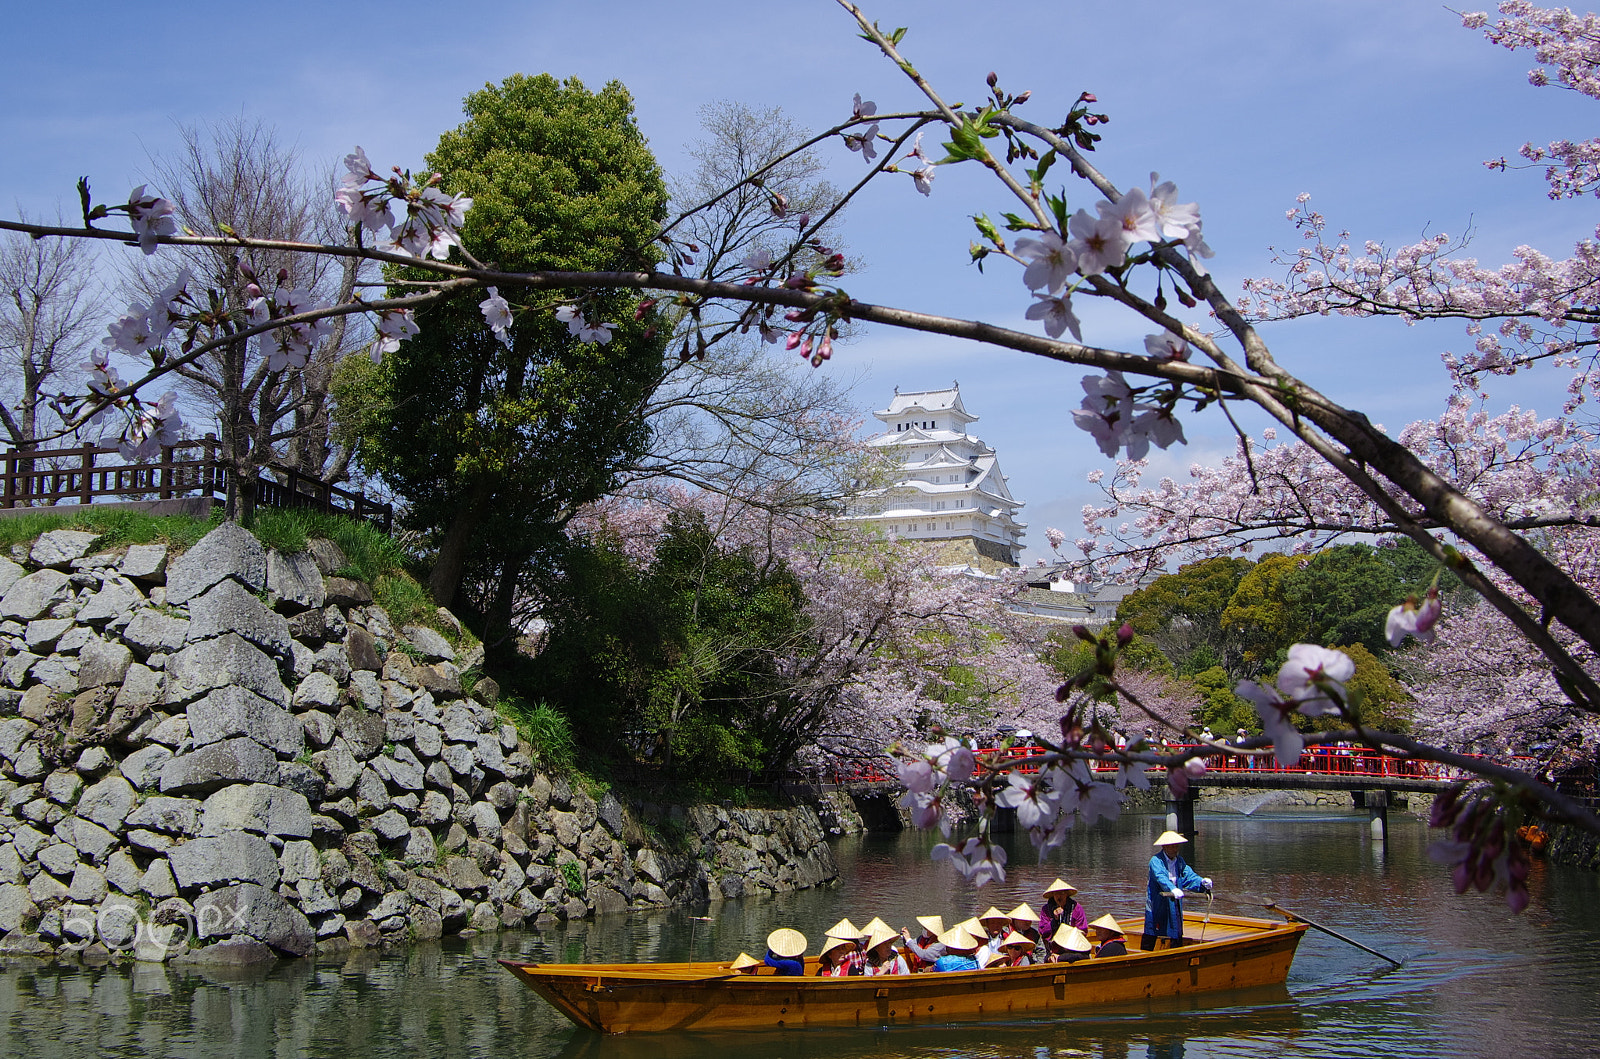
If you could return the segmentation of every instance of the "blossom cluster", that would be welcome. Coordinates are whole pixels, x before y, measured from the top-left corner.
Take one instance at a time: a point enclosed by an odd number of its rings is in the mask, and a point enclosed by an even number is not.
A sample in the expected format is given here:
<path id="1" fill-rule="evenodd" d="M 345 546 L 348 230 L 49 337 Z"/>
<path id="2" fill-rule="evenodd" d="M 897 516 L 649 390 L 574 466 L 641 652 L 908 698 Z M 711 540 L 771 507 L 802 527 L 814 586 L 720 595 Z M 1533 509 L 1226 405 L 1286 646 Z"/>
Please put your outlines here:
<path id="1" fill-rule="evenodd" d="M 1175 416 L 1172 403 L 1153 405 L 1136 401 L 1137 394 L 1120 371 L 1112 370 L 1103 375 L 1086 375 L 1080 381 L 1085 393 L 1080 408 L 1073 412 L 1074 423 L 1093 437 L 1104 454 L 1115 458 L 1125 448 L 1129 460 L 1144 460 L 1152 442 L 1163 450 L 1175 442 L 1186 442 L 1181 424 Z"/>
<path id="2" fill-rule="evenodd" d="M 147 460 L 157 455 L 161 447 L 175 445 L 181 440 L 183 423 L 176 405 L 176 392 L 167 390 L 155 403 L 144 402 L 123 381 L 109 359 L 111 347 L 103 346 L 92 351 L 89 360 L 81 366 L 89 375 L 88 394 L 67 403 L 79 405 L 102 404 L 89 418 L 88 423 L 100 423 L 109 415 L 119 415 L 124 425 L 116 434 L 106 436 L 102 443 L 115 442 L 122 457 L 127 460 Z"/>
<path id="3" fill-rule="evenodd" d="M 266 356 L 268 371 L 304 368 L 317 347 L 332 331 L 333 319 L 327 315 L 312 319 L 288 323 L 264 333 L 260 339 L 262 353 Z M 304 289 L 279 287 L 269 297 L 253 283 L 246 291 L 253 296 L 247 306 L 249 322 L 256 327 L 276 320 L 329 308 L 326 304 L 318 302 L 312 293 Z"/>
<path id="4" fill-rule="evenodd" d="M 1436 798 L 1430 812 L 1430 827 L 1450 829 L 1450 837 L 1431 843 L 1429 850 L 1430 859 L 1452 866 L 1452 881 L 1458 894 L 1474 888 L 1485 892 L 1497 886 L 1504 889 L 1508 907 L 1515 913 L 1523 911 L 1529 903 L 1527 880 L 1531 864 L 1527 848 L 1518 835 L 1516 824 L 1519 815 L 1507 810 L 1496 794 L 1487 789 L 1481 789 L 1463 798 L 1464 787 L 1457 785 L 1447 790 Z"/>
<path id="5" fill-rule="evenodd" d="M 438 173 L 419 183 L 397 167 L 386 177 L 375 173 L 364 151 L 359 146 L 343 160 L 347 170 L 334 197 L 339 208 L 357 225 L 380 237 L 386 229 L 389 235 L 377 245 L 380 250 L 420 257 L 430 256 L 441 261 L 448 260 L 451 246 L 461 246 L 460 231 L 473 199 L 462 195 L 448 195 L 437 187 L 442 178 Z"/>
<path id="6" fill-rule="evenodd" d="M 1262 723 L 1264 734 L 1273 741 L 1276 760 L 1285 768 L 1297 764 L 1305 745 L 1304 735 L 1293 724 L 1293 714 L 1297 712 L 1306 716 L 1335 715 L 1341 713 L 1347 698 L 1345 685 L 1355 674 L 1355 662 L 1344 652 L 1310 644 L 1294 644 L 1289 650 L 1287 660 L 1281 668 L 1274 686 L 1264 687 L 1254 681 L 1239 681 L 1235 693 L 1254 705 Z"/>

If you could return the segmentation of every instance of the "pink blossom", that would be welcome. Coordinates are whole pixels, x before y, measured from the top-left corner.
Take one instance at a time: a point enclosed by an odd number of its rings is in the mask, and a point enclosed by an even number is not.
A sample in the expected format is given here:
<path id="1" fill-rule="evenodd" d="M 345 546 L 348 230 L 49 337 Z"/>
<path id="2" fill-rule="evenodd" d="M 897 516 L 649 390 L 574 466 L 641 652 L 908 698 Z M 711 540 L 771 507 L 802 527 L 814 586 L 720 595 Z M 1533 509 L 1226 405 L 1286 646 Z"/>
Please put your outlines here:
<path id="1" fill-rule="evenodd" d="M 141 185 L 131 191 L 127 205 L 127 211 L 140 248 L 147 255 L 153 254 L 158 246 L 158 237 L 176 234 L 175 206 L 166 199 L 144 193 L 147 185 Z"/>
<path id="2" fill-rule="evenodd" d="M 1069 245 L 1074 255 L 1078 271 L 1087 277 L 1121 265 L 1125 262 L 1127 245 L 1124 236 L 1120 216 L 1109 215 L 1102 211 L 1099 217 L 1092 216 L 1085 210 L 1080 209 L 1069 221 L 1069 232 L 1073 238 Z"/>
<path id="3" fill-rule="evenodd" d="M 1023 275 L 1024 282 L 1032 290 L 1045 290 L 1052 294 L 1059 294 L 1065 287 L 1077 267 L 1076 256 L 1059 234 L 1051 229 L 1039 233 L 1038 238 L 1025 237 L 1017 239 L 1014 251 L 1027 262 Z"/>
<path id="4" fill-rule="evenodd" d="M 1296 701 L 1299 711 L 1309 716 L 1325 713 L 1337 713 L 1347 696 L 1344 684 L 1354 676 L 1355 662 L 1344 652 L 1310 644 L 1295 644 L 1290 647 L 1287 660 L 1280 670 L 1277 681 L 1279 690 L 1285 697 Z"/>
<path id="5" fill-rule="evenodd" d="M 513 320 L 509 304 L 499 293 L 496 287 L 487 287 L 488 296 L 479 304 L 480 310 L 491 330 L 499 341 L 508 349 L 513 345 L 509 330 Z"/>
<path id="6" fill-rule="evenodd" d="M 1070 330 L 1076 340 L 1082 341 L 1081 324 L 1073 310 L 1069 297 L 1035 294 L 1036 302 L 1027 309 L 1025 315 L 1028 320 L 1043 320 L 1046 332 L 1051 338 L 1058 338 L 1066 331 Z"/>

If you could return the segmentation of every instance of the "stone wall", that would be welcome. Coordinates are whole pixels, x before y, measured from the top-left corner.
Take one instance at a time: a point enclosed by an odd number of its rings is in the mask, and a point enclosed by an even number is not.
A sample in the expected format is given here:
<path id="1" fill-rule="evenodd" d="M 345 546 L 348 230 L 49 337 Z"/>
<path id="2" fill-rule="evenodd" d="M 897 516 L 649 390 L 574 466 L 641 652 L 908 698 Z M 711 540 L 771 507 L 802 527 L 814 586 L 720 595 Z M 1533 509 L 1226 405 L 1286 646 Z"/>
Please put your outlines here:
<path id="1" fill-rule="evenodd" d="M 226 523 L 179 557 L 158 544 L 96 551 L 96 535 L 61 529 L 0 561 L 0 955 L 241 961 L 498 929 L 543 920 L 814 886 L 836 877 L 836 865 L 815 811 L 626 806 L 610 793 L 586 791 L 537 769 L 533 749 L 490 706 L 498 690 L 487 679 L 465 694 L 462 679 L 481 659 L 481 648 L 459 653 L 434 627 L 396 627 L 363 584 L 334 575 L 346 562 L 329 540 L 290 556 L 265 549 L 248 531 Z"/>

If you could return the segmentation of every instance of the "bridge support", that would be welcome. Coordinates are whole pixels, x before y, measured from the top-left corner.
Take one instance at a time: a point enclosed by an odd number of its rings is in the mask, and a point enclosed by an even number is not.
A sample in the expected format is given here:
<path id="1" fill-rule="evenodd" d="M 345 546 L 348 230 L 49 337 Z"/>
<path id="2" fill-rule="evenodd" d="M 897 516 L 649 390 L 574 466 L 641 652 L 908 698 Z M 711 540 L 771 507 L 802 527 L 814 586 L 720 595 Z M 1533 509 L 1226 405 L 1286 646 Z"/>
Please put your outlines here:
<path id="1" fill-rule="evenodd" d="M 1375 842 L 1385 842 L 1387 837 L 1389 793 L 1387 790 L 1369 790 L 1362 793 L 1364 804 L 1368 811 L 1371 836 Z"/>
<path id="2" fill-rule="evenodd" d="M 1174 797 L 1169 787 L 1166 803 L 1166 828 L 1181 834 L 1192 843 L 1195 838 L 1194 809 L 1197 794 L 1192 788 L 1181 797 Z"/>

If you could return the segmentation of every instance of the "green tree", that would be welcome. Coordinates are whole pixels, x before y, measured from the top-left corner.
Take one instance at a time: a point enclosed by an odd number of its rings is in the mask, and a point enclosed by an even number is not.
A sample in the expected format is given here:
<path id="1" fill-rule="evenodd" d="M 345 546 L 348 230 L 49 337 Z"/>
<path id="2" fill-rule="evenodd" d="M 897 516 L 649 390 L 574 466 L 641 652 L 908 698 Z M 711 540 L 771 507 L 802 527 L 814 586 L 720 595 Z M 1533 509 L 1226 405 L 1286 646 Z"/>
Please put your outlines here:
<path id="1" fill-rule="evenodd" d="M 1219 619 L 1224 630 L 1240 643 L 1245 668 L 1253 675 L 1276 661 L 1289 645 L 1304 638 L 1299 612 L 1290 607 L 1283 594 L 1284 578 L 1309 562 L 1308 557 L 1276 553 L 1264 557 L 1245 573 Z"/>
<path id="2" fill-rule="evenodd" d="M 1287 612 L 1285 627 L 1298 639 L 1327 646 L 1360 643 L 1376 654 L 1387 649 L 1384 626 L 1389 609 L 1405 595 L 1400 573 L 1392 559 L 1367 544 L 1350 544 L 1324 549 L 1296 570 L 1284 574 L 1279 586 Z"/>
<path id="3" fill-rule="evenodd" d="M 1381 659 L 1360 643 L 1338 647 L 1356 663 L 1356 671 L 1347 688 L 1363 725 L 1390 732 L 1408 732 L 1411 726 L 1411 697 Z"/>
<path id="4" fill-rule="evenodd" d="M 408 523 L 427 533 L 438 548 L 428 586 L 437 601 L 476 614 L 491 645 L 510 631 L 512 606 L 536 557 L 553 555 L 560 529 L 579 505 L 600 496 L 649 443 L 639 407 L 660 381 L 664 339 L 654 334 L 652 318 L 634 320 L 637 294 L 612 292 L 585 296 L 581 309 L 589 320 L 619 322 L 610 344 L 578 343 L 544 303 L 518 315 L 505 346 L 483 326 L 478 292 L 418 313 L 421 333 L 385 358 L 380 374 L 381 409 L 368 417 L 366 460 L 408 501 Z M 643 269 L 655 263 L 650 241 L 665 214 L 666 192 L 660 170 L 634 120 L 631 96 L 619 82 L 592 94 L 580 81 L 516 75 L 466 97 L 466 122 L 444 136 L 426 162 L 444 175 L 444 189 L 473 197 L 463 241 L 484 263 L 515 271 Z"/>
<path id="5" fill-rule="evenodd" d="M 1219 738 L 1228 738 L 1240 727 L 1252 732 L 1259 728 L 1259 722 L 1253 706 L 1238 696 L 1233 689 L 1236 682 L 1221 666 L 1214 666 L 1186 678 L 1202 699 L 1197 719 L 1204 725 L 1208 725 Z"/>
<path id="6" fill-rule="evenodd" d="M 1135 632 L 1149 639 L 1168 657 L 1179 674 L 1190 674 L 1219 664 L 1234 676 L 1244 676 L 1242 646 L 1222 627 L 1221 618 L 1245 574 L 1255 565 L 1250 560 L 1233 557 L 1218 557 L 1182 566 L 1176 573 L 1162 576 L 1124 599 L 1118 610 L 1117 619 L 1130 625 Z"/>
<path id="7" fill-rule="evenodd" d="M 702 515 L 674 513 L 650 564 L 639 569 L 606 539 L 573 544 L 559 589 L 548 603 L 551 636 L 537 666 L 543 694 L 564 706 L 587 747 L 640 754 L 676 778 L 714 783 L 763 766 L 781 765 L 791 751 L 781 731 L 794 692 L 783 661 L 803 653 L 810 640 L 799 580 L 782 562 L 758 562 L 751 552 L 720 547 Z"/>

